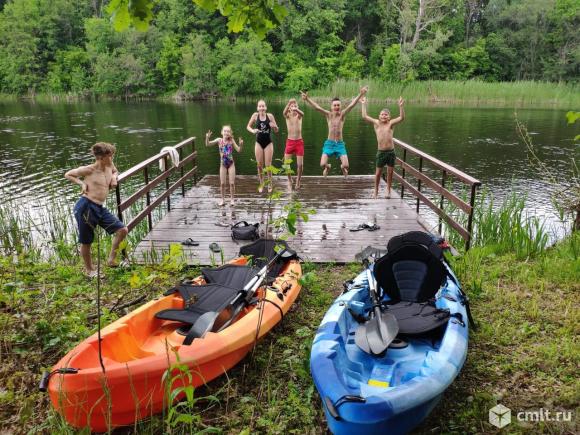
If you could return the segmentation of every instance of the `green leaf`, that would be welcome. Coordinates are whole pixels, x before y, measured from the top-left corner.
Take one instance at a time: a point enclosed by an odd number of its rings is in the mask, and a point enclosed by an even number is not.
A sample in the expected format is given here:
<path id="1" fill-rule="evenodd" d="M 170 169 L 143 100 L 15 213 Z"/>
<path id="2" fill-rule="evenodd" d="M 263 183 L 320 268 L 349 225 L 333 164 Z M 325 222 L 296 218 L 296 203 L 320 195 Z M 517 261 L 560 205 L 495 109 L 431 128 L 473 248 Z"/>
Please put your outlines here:
<path id="1" fill-rule="evenodd" d="M 574 124 L 579 118 L 580 120 L 580 112 L 572 111 L 568 111 L 566 114 L 566 116 L 568 124 Z"/>

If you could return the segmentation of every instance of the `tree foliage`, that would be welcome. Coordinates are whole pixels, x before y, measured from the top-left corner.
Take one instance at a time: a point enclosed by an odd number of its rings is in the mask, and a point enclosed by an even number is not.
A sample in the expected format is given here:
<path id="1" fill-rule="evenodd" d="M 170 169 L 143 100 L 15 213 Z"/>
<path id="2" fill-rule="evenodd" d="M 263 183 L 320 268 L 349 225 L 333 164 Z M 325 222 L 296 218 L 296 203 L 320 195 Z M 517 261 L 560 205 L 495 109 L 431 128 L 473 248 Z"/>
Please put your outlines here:
<path id="1" fill-rule="evenodd" d="M 576 82 L 580 74 L 580 0 L 348 0 L 237 0 L 116 0 L 89 2 L 78 0 L 8 0 L 0 11 L 0 92 L 18 94 L 41 92 L 89 94 L 116 96 L 155 95 L 178 92 L 191 97 L 222 95 L 259 94 L 268 89 L 300 90 L 324 86 L 340 78 L 354 80 L 369 77 L 390 81 L 403 81 L 437 79 L 503 81 L 526 79 Z"/>

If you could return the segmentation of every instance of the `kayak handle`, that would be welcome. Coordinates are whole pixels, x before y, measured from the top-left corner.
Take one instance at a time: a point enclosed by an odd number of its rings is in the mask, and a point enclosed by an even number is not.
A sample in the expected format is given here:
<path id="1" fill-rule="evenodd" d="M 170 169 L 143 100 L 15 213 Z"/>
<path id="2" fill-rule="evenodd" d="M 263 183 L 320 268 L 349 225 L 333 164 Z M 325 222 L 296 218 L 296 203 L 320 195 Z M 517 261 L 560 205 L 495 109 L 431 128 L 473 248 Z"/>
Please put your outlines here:
<path id="1" fill-rule="evenodd" d="M 56 373 L 63 374 L 74 374 L 78 373 L 79 369 L 70 367 L 64 367 L 51 372 L 45 371 L 42 376 L 41 380 L 39 384 L 39 391 L 43 392 L 47 391 L 49 381 L 51 376 Z"/>
<path id="2" fill-rule="evenodd" d="M 332 417 L 338 420 L 342 420 L 338 413 L 337 408 L 346 402 L 365 403 L 366 399 L 360 396 L 350 395 L 346 395 L 339 398 L 334 404 L 330 398 L 330 397 L 326 396 L 324 400 L 328 410 Z"/>

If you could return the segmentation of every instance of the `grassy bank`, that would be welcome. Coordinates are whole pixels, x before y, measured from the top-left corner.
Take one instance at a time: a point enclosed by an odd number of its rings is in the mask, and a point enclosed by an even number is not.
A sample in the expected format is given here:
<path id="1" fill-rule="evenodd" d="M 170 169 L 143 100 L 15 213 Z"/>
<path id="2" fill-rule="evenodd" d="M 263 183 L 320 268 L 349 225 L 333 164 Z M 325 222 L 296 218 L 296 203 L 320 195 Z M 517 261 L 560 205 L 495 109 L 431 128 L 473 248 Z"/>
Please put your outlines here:
<path id="1" fill-rule="evenodd" d="M 577 415 L 580 400 L 577 368 L 580 363 L 579 331 L 580 319 L 580 235 L 576 234 L 530 260 L 519 260 L 511 253 L 500 254 L 490 247 L 475 248 L 453 262 L 456 271 L 470 297 L 479 329 L 471 334 L 470 349 L 465 367 L 442 401 L 417 432 L 489 433 L 495 430 L 487 422 L 488 409 L 499 402 L 513 410 L 571 410 Z M 79 266 L 73 262 L 55 265 L 21 258 L 3 257 L 0 261 L 0 324 L 1 334 L 0 399 L 0 428 L 20 432 L 71 432 L 51 409 L 46 395 L 36 391 L 41 370 L 51 367 L 68 349 L 96 330 L 95 286 L 81 275 Z M 319 399 L 309 374 L 309 350 L 318 325 L 331 302 L 341 290 L 341 282 L 361 271 L 358 264 L 342 266 L 305 264 L 305 285 L 297 303 L 280 325 L 257 346 L 256 351 L 224 376 L 195 391 L 196 397 L 216 396 L 219 402 L 200 400 L 193 408 L 199 418 L 195 426 L 199 429 L 211 427 L 221 432 L 268 433 L 325 433 L 325 424 Z M 128 303 L 138 304 L 155 296 L 184 277 L 195 275 L 197 270 L 185 270 L 176 255 L 155 266 L 138 266 L 130 270 L 107 270 L 103 286 L 105 313 L 102 323 L 108 323 L 134 307 L 121 308 Z M 514 423 L 509 428 L 514 433 L 571 433 L 578 429 L 577 423 Z M 160 433 L 170 429 L 181 434 L 179 427 L 170 428 L 159 416 L 137 427 L 139 432 Z"/>
<path id="2" fill-rule="evenodd" d="M 340 79 L 326 87 L 310 90 L 309 94 L 320 100 L 329 100 L 335 96 L 345 99 L 357 95 L 361 86 L 369 85 L 369 102 L 395 102 L 401 94 L 407 102 L 425 104 L 438 104 L 451 105 L 527 107 L 556 108 L 576 110 L 580 96 L 580 86 L 573 84 L 526 81 L 492 83 L 475 80 L 459 81 L 418 81 L 402 83 L 398 82 L 384 82 L 376 79 L 350 80 Z M 80 94 L 44 94 L 40 93 L 33 96 L 20 96 L 0 94 L 0 101 L 15 101 L 23 99 L 45 102 L 73 102 L 94 99 L 105 101 L 112 100 L 143 101 L 162 100 L 168 101 L 175 100 L 176 95 L 172 94 L 156 96 L 105 96 L 86 93 Z M 297 96 L 297 92 L 282 90 L 266 90 L 262 93 L 270 101 L 284 101 L 288 98 Z M 232 97 L 224 96 L 218 98 L 228 100 L 254 101 L 262 95 Z M 199 100 L 204 98 L 191 96 L 191 100 Z M 180 101 L 183 95 L 179 91 Z"/>

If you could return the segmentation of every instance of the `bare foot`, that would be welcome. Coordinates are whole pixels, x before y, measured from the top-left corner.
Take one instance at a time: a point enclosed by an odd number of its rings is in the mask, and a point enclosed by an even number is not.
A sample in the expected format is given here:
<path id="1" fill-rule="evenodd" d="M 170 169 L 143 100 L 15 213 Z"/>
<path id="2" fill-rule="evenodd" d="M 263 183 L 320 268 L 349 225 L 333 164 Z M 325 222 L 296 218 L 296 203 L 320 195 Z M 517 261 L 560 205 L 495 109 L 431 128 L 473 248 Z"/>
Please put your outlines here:
<path id="1" fill-rule="evenodd" d="M 231 199 L 230 204 L 232 206 L 236 205 L 235 204 L 234 199 Z"/>
<path id="2" fill-rule="evenodd" d="M 268 185 L 268 193 L 271 193 L 273 191 L 273 187 L 271 183 Z"/>
<path id="3" fill-rule="evenodd" d="M 96 269 L 94 269 L 89 271 L 87 270 L 84 271 L 85 276 L 90 279 L 98 278 L 102 278 L 105 276 L 101 273 L 100 275 Z"/>
<path id="4" fill-rule="evenodd" d="M 331 164 L 327 164 L 324 169 L 323 172 L 323 176 L 325 177 L 327 176 L 329 171 L 331 168 Z"/>
<path id="5" fill-rule="evenodd" d="M 377 199 L 378 197 L 378 195 L 376 191 L 375 191 L 373 195 L 373 199 Z"/>
<path id="6" fill-rule="evenodd" d="M 341 168 L 341 169 L 345 178 L 348 176 L 348 168 L 342 167 Z"/>
<path id="7" fill-rule="evenodd" d="M 390 199 L 391 197 L 391 193 L 389 190 L 386 194 L 386 199 Z"/>
<path id="8" fill-rule="evenodd" d="M 293 187 L 291 178 L 290 180 L 289 178 L 287 185 L 288 190 L 291 191 L 292 191 Z"/>
<path id="9" fill-rule="evenodd" d="M 299 181 L 297 181 L 295 185 L 295 190 L 299 190 L 301 186 Z"/>
<path id="10" fill-rule="evenodd" d="M 225 205 L 225 201 L 222 199 L 218 204 L 218 206 L 223 207 Z"/>
<path id="11" fill-rule="evenodd" d="M 258 192 L 261 193 L 263 192 L 263 186 L 261 183 L 258 187 Z"/>

